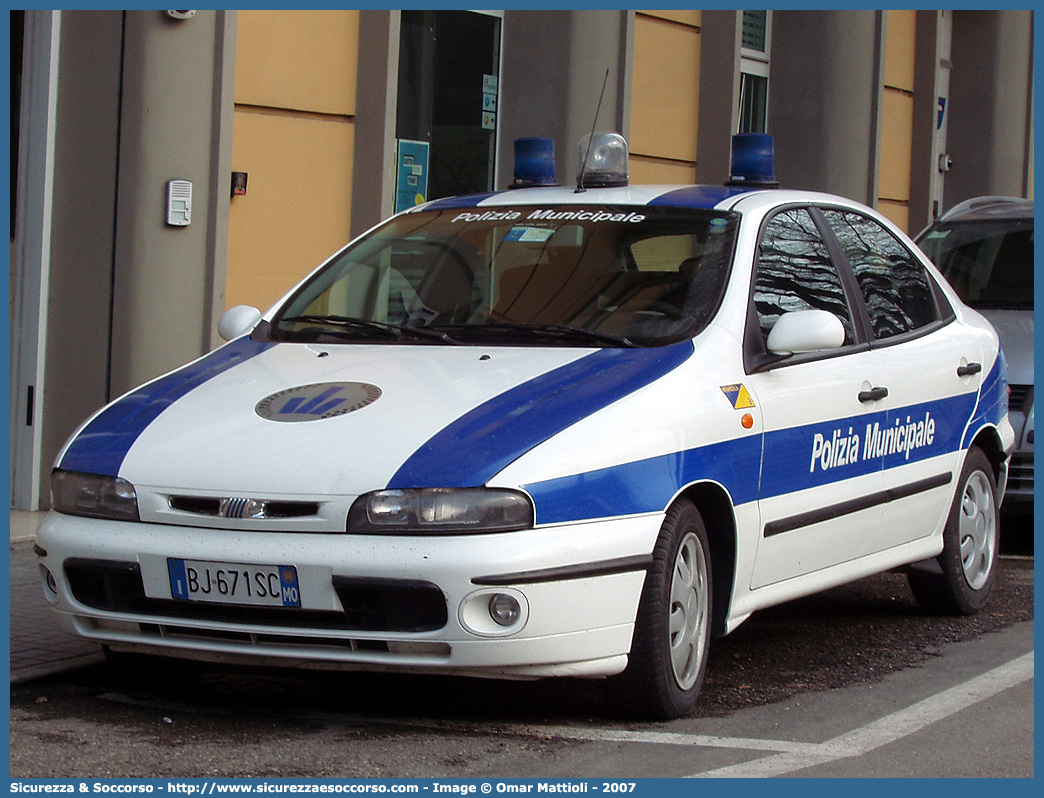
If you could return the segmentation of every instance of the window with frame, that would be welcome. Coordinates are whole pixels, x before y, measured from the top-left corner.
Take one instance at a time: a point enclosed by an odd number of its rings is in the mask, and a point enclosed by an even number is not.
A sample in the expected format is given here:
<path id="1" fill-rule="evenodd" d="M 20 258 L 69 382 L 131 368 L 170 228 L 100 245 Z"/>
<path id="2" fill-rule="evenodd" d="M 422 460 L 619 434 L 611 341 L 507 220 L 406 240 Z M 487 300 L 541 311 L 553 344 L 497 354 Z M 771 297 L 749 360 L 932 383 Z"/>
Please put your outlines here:
<path id="1" fill-rule="evenodd" d="M 821 233 L 808 210 L 804 208 L 794 208 L 777 213 L 764 228 L 760 248 L 758 267 L 753 289 L 753 299 L 763 339 L 767 341 L 768 335 L 778 318 L 786 312 L 814 309 L 827 311 L 840 318 L 845 330 L 845 345 L 854 343 L 854 327 L 844 288 Z"/>
<path id="2" fill-rule="evenodd" d="M 874 338 L 880 340 L 908 333 L 940 319 L 930 276 L 912 252 L 889 231 L 872 218 L 856 212 L 823 208 L 823 213 L 842 248 L 855 275 L 868 311 Z"/>
<path id="3" fill-rule="evenodd" d="M 742 11 L 742 36 L 738 133 L 763 133 L 767 131 L 767 113 L 770 43 L 771 11 Z"/>

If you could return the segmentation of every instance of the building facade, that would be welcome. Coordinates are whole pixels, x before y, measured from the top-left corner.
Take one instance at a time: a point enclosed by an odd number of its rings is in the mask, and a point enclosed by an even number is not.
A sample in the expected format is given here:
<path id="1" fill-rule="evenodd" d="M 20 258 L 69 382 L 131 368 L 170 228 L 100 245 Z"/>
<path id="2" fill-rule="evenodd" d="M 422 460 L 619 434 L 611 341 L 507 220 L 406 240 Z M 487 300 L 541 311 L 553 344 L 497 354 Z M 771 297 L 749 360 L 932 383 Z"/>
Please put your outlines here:
<path id="1" fill-rule="evenodd" d="M 424 199 L 505 187 L 512 179 L 513 140 L 524 135 L 553 138 L 560 182 L 574 180 L 579 139 L 593 128 L 622 132 L 630 141 L 632 183 L 723 183 L 728 177 L 731 135 L 742 130 L 774 134 L 777 178 L 787 187 L 831 191 L 874 205 L 912 234 L 961 199 L 981 194 L 1033 195 L 1033 11 L 995 11 L 239 11 L 14 11 L 10 16 L 12 50 L 11 273 L 11 502 L 15 509 L 46 507 L 50 466 L 66 436 L 106 401 L 215 347 L 217 318 L 237 303 L 266 308 L 329 254 L 394 211 Z"/>

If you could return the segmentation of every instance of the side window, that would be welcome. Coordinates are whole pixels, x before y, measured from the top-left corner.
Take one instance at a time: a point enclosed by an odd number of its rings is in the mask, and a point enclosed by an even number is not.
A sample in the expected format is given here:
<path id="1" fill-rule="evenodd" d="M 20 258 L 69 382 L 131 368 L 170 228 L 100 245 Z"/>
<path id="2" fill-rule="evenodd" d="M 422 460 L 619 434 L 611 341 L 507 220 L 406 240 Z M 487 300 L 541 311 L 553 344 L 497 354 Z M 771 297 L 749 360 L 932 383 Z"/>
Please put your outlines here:
<path id="1" fill-rule="evenodd" d="M 858 282 L 868 311 L 874 335 L 878 340 L 906 333 L 939 319 L 929 275 L 911 252 L 885 228 L 871 218 L 855 212 L 824 209 L 824 213 L 845 253 Z"/>
<path id="2" fill-rule="evenodd" d="M 827 310 L 842 320 L 846 333 L 845 344 L 854 342 L 853 325 L 843 286 L 820 233 L 808 211 L 800 208 L 781 212 L 771 219 L 764 229 L 753 293 L 753 298 L 763 338 L 766 339 L 777 319 L 785 312 L 812 309 Z"/>

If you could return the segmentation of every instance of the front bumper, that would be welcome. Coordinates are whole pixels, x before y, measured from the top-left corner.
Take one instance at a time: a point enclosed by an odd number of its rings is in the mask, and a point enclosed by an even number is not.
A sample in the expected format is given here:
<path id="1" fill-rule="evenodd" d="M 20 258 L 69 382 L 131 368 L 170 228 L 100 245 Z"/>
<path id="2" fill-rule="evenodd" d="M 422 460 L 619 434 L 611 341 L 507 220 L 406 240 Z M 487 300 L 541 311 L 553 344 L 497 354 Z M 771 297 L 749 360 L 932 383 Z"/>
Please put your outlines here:
<path id="1" fill-rule="evenodd" d="M 44 591 L 64 631 L 121 650 L 136 650 L 189 658 L 291 666 L 469 674 L 521 678 L 559 675 L 606 676 L 624 670 L 645 572 L 663 516 L 652 515 L 491 535 L 412 537 L 226 530 L 100 520 L 50 513 L 37 531 Z M 243 564 L 292 564 L 298 569 L 301 609 L 239 607 L 173 599 L 167 573 L 167 557 Z M 518 620 L 507 628 L 490 621 L 489 599 L 498 592 L 516 597 L 522 609 Z"/>

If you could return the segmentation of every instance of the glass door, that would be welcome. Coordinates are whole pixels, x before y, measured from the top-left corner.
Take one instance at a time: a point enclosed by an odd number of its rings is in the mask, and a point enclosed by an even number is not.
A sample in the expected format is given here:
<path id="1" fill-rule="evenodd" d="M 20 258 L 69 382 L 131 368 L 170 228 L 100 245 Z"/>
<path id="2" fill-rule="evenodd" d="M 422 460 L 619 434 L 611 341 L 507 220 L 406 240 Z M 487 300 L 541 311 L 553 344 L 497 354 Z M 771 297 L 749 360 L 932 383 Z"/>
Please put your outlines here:
<path id="1" fill-rule="evenodd" d="M 428 200 L 452 195 L 490 191 L 494 188 L 502 19 L 481 12 L 403 10 L 401 17 L 396 133 L 399 145 L 399 197 L 396 210 L 402 202 Z"/>

